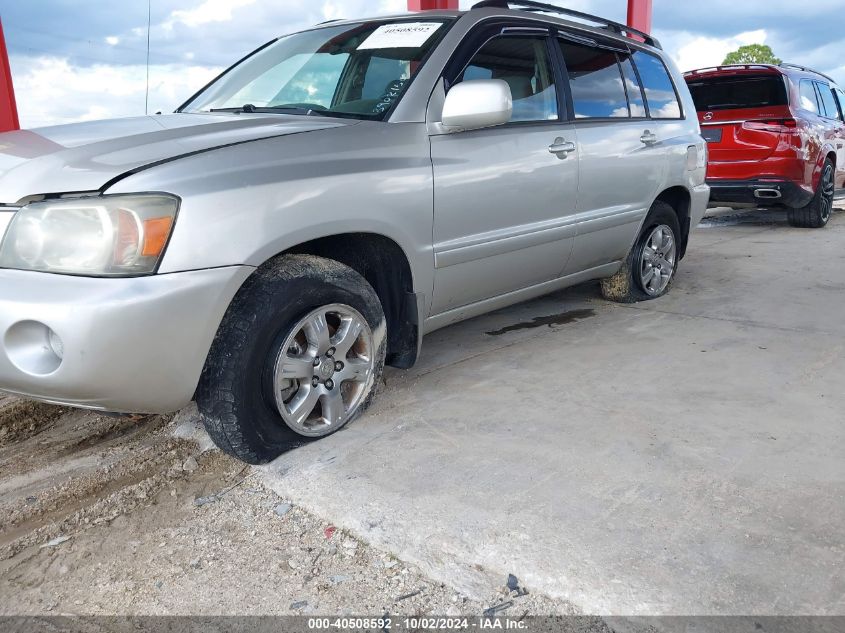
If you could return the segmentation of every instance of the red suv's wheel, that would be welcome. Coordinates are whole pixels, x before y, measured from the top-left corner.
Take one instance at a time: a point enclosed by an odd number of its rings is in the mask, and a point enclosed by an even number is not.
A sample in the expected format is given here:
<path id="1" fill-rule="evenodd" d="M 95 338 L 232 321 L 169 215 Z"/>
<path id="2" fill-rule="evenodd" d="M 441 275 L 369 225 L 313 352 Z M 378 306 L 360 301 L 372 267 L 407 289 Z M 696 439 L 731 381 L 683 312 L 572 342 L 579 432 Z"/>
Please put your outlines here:
<path id="1" fill-rule="evenodd" d="M 801 228 L 820 228 L 825 226 L 831 217 L 835 190 L 834 177 L 834 165 L 828 158 L 824 164 L 817 191 L 809 204 L 803 207 L 788 209 L 788 220 L 790 225 Z"/>

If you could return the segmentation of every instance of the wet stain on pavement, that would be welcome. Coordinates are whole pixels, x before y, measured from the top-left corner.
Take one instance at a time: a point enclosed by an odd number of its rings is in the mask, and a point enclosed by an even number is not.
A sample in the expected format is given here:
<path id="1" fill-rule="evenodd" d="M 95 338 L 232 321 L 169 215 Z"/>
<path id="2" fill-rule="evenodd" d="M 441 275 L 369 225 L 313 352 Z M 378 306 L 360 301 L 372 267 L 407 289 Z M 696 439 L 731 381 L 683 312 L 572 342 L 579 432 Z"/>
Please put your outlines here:
<path id="1" fill-rule="evenodd" d="M 711 228 L 733 226 L 762 226 L 767 227 L 772 226 L 787 225 L 786 211 L 782 209 L 776 209 L 759 208 L 755 209 L 734 210 L 736 212 L 708 214 L 701 221 L 698 228 Z"/>
<path id="2" fill-rule="evenodd" d="M 536 317 L 530 321 L 510 325 L 498 330 L 490 331 L 485 334 L 492 336 L 497 336 L 505 334 L 509 332 L 546 326 L 551 327 L 573 323 L 596 315 L 596 311 L 592 309 L 577 309 L 558 314 L 546 316 Z"/>

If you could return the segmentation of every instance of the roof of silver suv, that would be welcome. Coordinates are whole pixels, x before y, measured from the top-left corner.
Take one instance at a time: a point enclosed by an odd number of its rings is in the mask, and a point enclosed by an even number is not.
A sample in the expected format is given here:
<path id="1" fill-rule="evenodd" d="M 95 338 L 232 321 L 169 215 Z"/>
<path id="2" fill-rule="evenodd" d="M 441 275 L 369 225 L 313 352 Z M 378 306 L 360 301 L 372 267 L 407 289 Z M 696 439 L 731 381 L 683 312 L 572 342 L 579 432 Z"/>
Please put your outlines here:
<path id="1" fill-rule="evenodd" d="M 532 13 L 549 13 L 598 23 L 601 28 L 620 35 L 634 35 L 640 37 L 648 44 L 656 48 L 661 48 L 659 42 L 649 34 L 626 25 L 591 14 L 546 3 L 537 2 L 530 0 L 483 0 L 473 6 L 472 9 L 491 8 L 520 10 Z"/>
<path id="2" fill-rule="evenodd" d="M 440 10 L 425 10 L 424 15 L 432 18 L 443 17 L 456 18 L 486 10 L 484 17 L 498 14 L 504 16 L 516 16 L 533 19 L 562 26 L 589 31 L 595 34 L 638 45 L 643 45 L 662 50 L 660 42 L 653 36 L 629 26 L 591 14 L 549 4 L 524 0 L 483 0 L 471 7 L 470 11 Z M 348 23 L 358 23 L 366 20 L 358 19 L 332 20 L 317 25 L 318 27 Z M 419 17 L 420 13 L 405 13 L 383 16 L 377 19 L 401 19 L 409 17 Z"/>

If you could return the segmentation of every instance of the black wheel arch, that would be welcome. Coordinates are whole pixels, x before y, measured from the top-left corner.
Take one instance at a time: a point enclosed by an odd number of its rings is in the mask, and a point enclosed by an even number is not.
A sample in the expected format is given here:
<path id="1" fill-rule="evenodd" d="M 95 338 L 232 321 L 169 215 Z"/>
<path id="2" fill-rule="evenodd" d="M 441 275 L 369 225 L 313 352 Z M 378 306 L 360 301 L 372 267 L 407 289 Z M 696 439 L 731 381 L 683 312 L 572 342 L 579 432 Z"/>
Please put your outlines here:
<path id="1" fill-rule="evenodd" d="M 678 255 L 679 260 L 684 258 L 687 248 L 691 231 L 691 217 L 690 213 L 691 201 L 691 196 L 688 190 L 682 186 L 674 186 L 663 191 L 658 195 L 655 201 L 662 201 L 669 205 L 675 212 L 678 218 L 681 233 L 680 237 L 681 241 Z"/>

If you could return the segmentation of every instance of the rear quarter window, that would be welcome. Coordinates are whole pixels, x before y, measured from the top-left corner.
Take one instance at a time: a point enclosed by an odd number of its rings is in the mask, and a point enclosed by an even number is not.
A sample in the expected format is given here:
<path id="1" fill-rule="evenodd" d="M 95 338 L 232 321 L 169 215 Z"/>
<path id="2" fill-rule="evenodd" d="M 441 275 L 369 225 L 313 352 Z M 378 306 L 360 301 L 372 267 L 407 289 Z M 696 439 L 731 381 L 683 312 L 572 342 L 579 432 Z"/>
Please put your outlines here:
<path id="1" fill-rule="evenodd" d="M 706 111 L 753 108 L 788 105 L 788 100 L 785 83 L 779 75 L 762 76 L 722 77 L 690 81 L 688 85 L 696 107 L 697 111 Z"/>
<path id="2" fill-rule="evenodd" d="M 834 93 L 839 105 L 840 111 L 840 120 L 845 120 L 845 92 L 838 88 L 834 88 Z"/>
<path id="3" fill-rule="evenodd" d="M 801 80 L 799 84 L 799 89 L 800 107 L 804 110 L 817 114 L 819 114 L 820 110 L 817 99 L 814 83 L 810 80 Z"/>
<path id="4" fill-rule="evenodd" d="M 668 71 L 662 60 L 658 57 L 642 51 L 636 51 L 633 55 L 633 61 L 638 71 L 645 94 L 650 117 L 656 119 L 677 119 L 683 117 L 676 90 Z"/>

